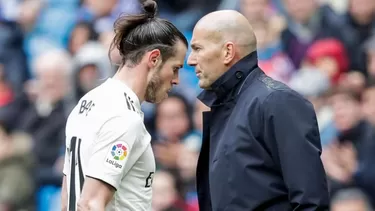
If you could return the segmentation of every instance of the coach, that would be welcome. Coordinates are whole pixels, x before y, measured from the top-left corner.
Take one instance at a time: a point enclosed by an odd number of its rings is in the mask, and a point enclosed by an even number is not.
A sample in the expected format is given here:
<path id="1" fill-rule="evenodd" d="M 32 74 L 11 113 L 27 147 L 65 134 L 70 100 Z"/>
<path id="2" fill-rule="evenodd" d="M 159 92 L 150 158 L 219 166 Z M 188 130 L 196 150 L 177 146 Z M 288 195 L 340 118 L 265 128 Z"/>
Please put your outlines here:
<path id="1" fill-rule="evenodd" d="M 204 89 L 198 98 L 212 110 L 203 114 L 203 143 L 197 169 L 197 183 L 200 211 L 277 211 L 302 210 L 307 211 L 328 210 L 329 198 L 325 172 L 320 158 L 321 150 L 320 138 L 314 109 L 309 102 L 285 85 L 266 76 L 257 65 L 256 38 L 250 25 L 244 16 L 234 11 L 225 10 L 211 13 L 202 18 L 194 28 L 191 44 L 192 50 L 188 60 L 188 64 L 195 67 L 200 87 Z"/>

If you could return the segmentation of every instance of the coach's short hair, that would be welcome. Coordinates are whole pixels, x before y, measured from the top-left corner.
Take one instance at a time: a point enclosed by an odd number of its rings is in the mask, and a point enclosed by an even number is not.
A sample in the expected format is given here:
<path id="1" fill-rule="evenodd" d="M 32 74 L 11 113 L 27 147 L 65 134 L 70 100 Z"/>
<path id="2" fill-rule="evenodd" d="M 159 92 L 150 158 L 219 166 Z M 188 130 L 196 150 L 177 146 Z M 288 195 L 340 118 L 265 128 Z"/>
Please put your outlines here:
<path id="1" fill-rule="evenodd" d="M 116 47 L 119 51 L 122 58 L 122 62 L 121 66 L 125 65 L 130 66 L 137 65 L 140 61 L 145 53 L 154 49 L 159 49 L 164 62 L 176 52 L 174 46 L 178 40 L 182 41 L 187 47 L 188 43 L 184 36 L 172 23 L 167 20 L 155 17 L 157 10 L 157 5 L 155 1 L 151 0 L 147 0 L 142 3 L 143 5 L 144 13 L 136 15 L 129 15 L 123 16 L 116 20 L 114 24 L 114 28 L 115 36 L 111 45 L 110 51 Z"/>

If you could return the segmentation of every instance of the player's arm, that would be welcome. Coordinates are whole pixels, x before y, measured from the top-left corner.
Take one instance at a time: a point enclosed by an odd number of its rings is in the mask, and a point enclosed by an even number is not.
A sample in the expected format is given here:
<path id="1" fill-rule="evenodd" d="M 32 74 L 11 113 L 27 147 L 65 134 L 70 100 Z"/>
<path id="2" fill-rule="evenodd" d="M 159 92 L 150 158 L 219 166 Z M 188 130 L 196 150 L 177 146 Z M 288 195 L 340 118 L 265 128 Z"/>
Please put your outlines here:
<path id="1" fill-rule="evenodd" d="M 104 211 L 106 206 L 110 201 L 112 199 L 113 195 L 115 192 L 115 188 L 103 181 L 94 178 L 88 177 L 86 177 L 84 188 L 82 193 L 81 198 L 78 203 L 78 211 Z"/>
<path id="2" fill-rule="evenodd" d="M 70 158 L 70 152 L 68 149 L 69 146 L 67 144 L 66 147 L 64 158 L 63 173 L 64 174 L 62 183 L 61 198 L 61 210 L 63 211 L 67 211 L 68 201 L 68 197 L 67 180 L 66 176 L 69 172 Z"/>
<path id="3" fill-rule="evenodd" d="M 67 204 L 68 200 L 67 185 L 66 177 L 64 174 L 62 183 L 61 198 L 61 210 L 63 211 L 67 211 Z"/>
<path id="4" fill-rule="evenodd" d="M 115 117 L 106 122 L 100 130 L 97 140 L 96 139 L 92 146 L 92 152 L 88 164 L 85 181 L 78 205 L 78 210 L 84 211 L 93 210 L 97 211 L 105 210 L 106 205 L 110 202 L 123 177 L 126 173 L 127 165 L 131 165 L 128 162 L 128 158 L 136 141 L 140 128 L 142 128 L 142 120 L 141 122 L 135 112 L 133 117 L 131 113 L 127 118 L 121 117 Z"/>

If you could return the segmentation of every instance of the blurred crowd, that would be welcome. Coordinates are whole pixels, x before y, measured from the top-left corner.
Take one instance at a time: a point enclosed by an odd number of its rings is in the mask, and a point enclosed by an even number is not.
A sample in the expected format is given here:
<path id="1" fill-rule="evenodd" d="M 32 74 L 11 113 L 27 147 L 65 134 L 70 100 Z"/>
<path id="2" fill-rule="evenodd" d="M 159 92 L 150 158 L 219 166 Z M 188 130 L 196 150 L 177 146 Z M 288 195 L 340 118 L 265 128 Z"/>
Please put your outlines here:
<path id="1" fill-rule="evenodd" d="M 375 1 L 371 0 L 169 0 L 157 0 L 159 7 L 159 16 L 171 20 L 190 40 L 194 24 L 207 12 L 224 9 L 235 9 L 245 15 L 251 23 L 257 38 L 259 66 L 270 76 L 287 84 L 312 102 L 316 111 L 323 149 L 322 160 L 326 171 L 331 192 L 331 211 L 372 211 L 375 205 L 375 35 Z M 139 0 L 0 0 L 0 211 L 32 210 L 47 211 L 60 210 L 60 193 L 65 140 L 64 130 L 67 116 L 72 108 L 82 96 L 116 72 L 120 59 L 117 50 L 108 52 L 113 35 L 113 22 L 121 14 L 135 14 L 140 12 Z M 180 74 L 180 84 L 169 98 L 156 106 L 144 102 L 145 123 L 153 138 L 152 142 L 158 168 L 153 180 L 154 195 L 152 205 L 154 211 L 198 211 L 195 184 L 195 170 L 201 144 L 201 112 L 209 109 L 194 98 L 200 92 L 193 68 L 185 65 Z"/>

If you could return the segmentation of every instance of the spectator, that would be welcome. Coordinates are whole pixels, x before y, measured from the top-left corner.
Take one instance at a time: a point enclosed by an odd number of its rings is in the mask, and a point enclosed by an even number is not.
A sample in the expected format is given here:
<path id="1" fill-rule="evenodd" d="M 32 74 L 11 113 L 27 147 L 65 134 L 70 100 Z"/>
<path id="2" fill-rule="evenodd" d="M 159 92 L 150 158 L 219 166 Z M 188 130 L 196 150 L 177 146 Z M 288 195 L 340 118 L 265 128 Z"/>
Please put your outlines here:
<path id="1" fill-rule="evenodd" d="M 375 161 L 375 132 L 372 126 L 364 120 L 361 113 L 360 96 L 356 93 L 350 90 L 340 89 L 336 89 L 331 95 L 329 100 L 334 112 L 333 114 L 334 123 L 339 133 L 336 140 L 328 146 L 323 151 L 322 159 L 328 176 L 331 182 L 331 187 L 333 192 L 340 189 L 347 187 L 355 186 L 360 188 L 371 196 L 370 200 L 374 201 L 375 193 L 375 186 L 372 179 L 375 177 L 375 170 L 371 167 Z"/>
<path id="2" fill-rule="evenodd" d="M 263 21 L 267 19 L 268 18 L 267 16 L 271 14 L 269 0 L 241 0 L 240 3 L 241 7 L 240 8 L 241 11 L 251 24 L 255 24 Z"/>
<path id="3" fill-rule="evenodd" d="M 340 27 L 337 31 L 342 35 L 336 35 L 335 37 L 343 41 L 349 55 L 350 59 L 350 69 L 359 71 L 366 75 L 366 55 L 363 48 L 361 48 L 366 40 L 367 40 L 375 29 L 375 1 L 371 0 L 349 0 L 348 10 L 346 14 L 340 20 L 344 20 L 344 23 L 339 23 Z"/>
<path id="4" fill-rule="evenodd" d="M 328 76 L 333 84 L 337 84 L 342 77 L 342 75 L 348 71 L 349 66 L 348 61 L 348 57 L 345 48 L 341 42 L 337 40 L 333 39 L 322 39 L 315 42 L 308 48 L 304 62 L 304 65 L 311 65 L 317 68 L 321 71 Z"/>
<path id="5" fill-rule="evenodd" d="M 370 39 L 369 38 L 365 44 L 365 47 L 367 55 L 367 75 L 370 81 L 375 81 L 375 35 L 373 35 Z"/>
<path id="6" fill-rule="evenodd" d="M 75 89 L 73 94 L 75 95 L 74 104 L 89 91 L 96 87 L 98 85 L 105 81 L 109 77 L 113 75 L 114 73 L 111 68 L 111 66 L 106 49 L 100 43 L 94 42 L 88 42 L 81 47 L 75 56 L 74 60 L 75 64 L 73 72 Z"/>
<path id="7" fill-rule="evenodd" d="M 34 69 L 36 77 L 34 81 L 30 85 L 27 94 L 18 99 L 14 103 L 14 107 L 19 107 L 17 118 L 16 129 L 29 133 L 33 139 L 33 148 L 36 158 L 36 178 L 38 186 L 48 184 L 61 185 L 62 173 L 55 171 L 54 165 L 60 155 L 60 149 L 65 140 L 65 136 L 64 131 L 66 119 L 66 114 L 64 102 L 64 97 L 67 93 L 69 86 L 69 79 L 71 72 L 72 62 L 70 56 L 64 51 L 57 50 L 53 51 L 49 51 L 37 58 L 34 64 Z"/>
<path id="8" fill-rule="evenodd" d="M 196 183 L 196 164 L 198 160 L 198 152 L 194 149 L 190 149 L 187 147 L 183 146 L 180 150 L 178 155 L 177 158 L 177 167 L 178 175 L 181 180 L 182 186 L 183 186 L 181 195 L 184 196 L 185 201 L 188 203 L 193 204 L 197 202 Z"/>
<path id="9" fill-rule="evenodd" d="M 171 94 L 169 98 L 165 100 L 157 106 L 156 111 L 155 125 L 156 127 L 154 150 L 155 155 L 161 165 L 168 168 L 176 168 L 176 157 L 179 152 L 180 148 L 183 144 L 190 144 L 184 141 L 189 140 L 193 140 L 192 137 L 185 139 L 193 130 L 192 111 L 191 105 L 189 105 L 187 100 L 181 95 L 177 94 Z"/>
<path id="10" fill-rule="evenodd" d="M 31 153 L 31 141 L 30 137 L 22 133 L 11 133 L 11 131 L 4 123 L 0 128 L 0 210 L 4 211 L 27 210 L 33 210 L 34 201 L 33 199 L 34 183 L 32 177 L 33 161 Z"/>
<path id="11" fill-rule="evenodd" d="M 371 123 L 375 129 L 375 88 L 375 84 L 370 84 L 364 91 L 362 95 L 362 107 L 363 115 L 369 123 Z"/>
<path id="12" fill-rule="evenodd" d="M 171 19 L 176 26 L 184 32 L 192 30 L 196 21 L 206 13 L 215 10 L 219 5 L 221 1 L 213 0 L 203 0 L 205 1 L 197 0 L 181 0 L 177 1 L 171 0 L 161 0 L 157 2 L 160 6 L 160 15 L 162 18 Z"/>
<path id="13" fill-rule="evenodd" d="M 108 53 L 112 65 L 112 69 L 116 72 L 118 68 L 120 63 L 121 63 L 121 57 L 119 52 L 117 48 L 111 49 L 111 44 L 114 37 L 114 32 L 110 31 L 112 32 L 105 32 L 101 33 L 99 37 L 99 41 L 105 48 Z"/>
<path id="14" fill-rule="evenodd" d="M 131 14 L 136 13 L 140 11 L 140 6 L 137 0 L 110 0 L 106 1 L 88 0 L 83 0 L 82 8 L 79 12 L 78 20 L 82 21 L 86 21 L 93 22 L 95 31 L 100 34 L 100 33 L 112 30 L 113 23 L 116 18 L 120 15 L 124 13 L 125 14 Z"/>
<path id="15" fill-rule="evenodd" d="M 335 25 L 336 16 L 329 7 L 320 7 L 320 6 L 317 0 L 283 0 L 287 13 L 287 18 L 288 24 L 286 29 L 282 33 L 281 37 L 284 50 L 291 59 L 295 67 L 299 68 L 308 48 L 315 40 L 330 37 L 341 37 Z"/>
<path id="16" fill-rule="evenodd" d="M 368 198 L 361 190 L 352 188 L 354 189 L 347 189 L 340 191 L 334 195 L 331 204 L 331 211 L 354 211 L 352 210 L 359 211 L 373 211 L 373 209 L 370 203 L 369 202 Z"/>
<path id="17" fill-rule="evenodd" d="M 340 81 L 338 86 L 353 90 L 355 92 L 360 95 L 364 90 L 366 87 L 366 79 L 364 75 L 361 72 L 357 71 L 352 71 L 341 75 L 343 76 Z"/>
<path id="18" fill-rule="evenodd" d="M 177 186 L 178 186 L 178 182 L 174 176 L 170 173 L 165 171 L 157 171 L 154 176 L 153 183 L 153 193 L 154 197 L 153 198 L 152 207 L 153 211 L 196 211 L 190 206 L 184 202 L 179 193 Z"/>
<path id="19" fill-rule="evenodd" d="M 4 106 L 10 103 L 14 98 L 14 93 L 10 85 L 6 79 L 5 77 L 4 66 L 3 66 L 0 61 L 0 107 Z"/>
<path id="20" fill-rule="evenodd" d="M 257 49 L 259 64 L 258 64 L 266 74 L 280 81 L 287 82 L 290 78 L 294 70 L 294 68 L 289 58 L 283 51 L 282 45 L 280 37 L 281 33 L 286 27 L 286 23 L 285 18 L 277 14 L 271 9 L 269 0 L 241 0 L 240 2 L 242 6 L 241 10 L 245 16 L 252 24 L 257 40 Z"/>
<path id="21" fill-rule="evenodd" d="M 305 69 L 298 70 L 293 76 L 289 83 L 290 87 L 308 99 L 313 105 L 316 113 L 322 145 L 324 147 L 329 143 L 336 137 L 337 133 L 336 129 L 333 124 L 333 113 L 331 107 L 327 105 L 326 101 L 327 101 L 325 94 L 331 86 L 330 80 L 328 76 L 322 72 L 316 69 L 308 68 L 303 68 Z"/>
<path id="22" fill-rule="evenodd" d="M 68 48 L 71 54 L 75 55 L 83 45 L 89 41 L 93 41 L 97 40 L 98 36 L 90 22 L 80 22 L 75 25 L 75 26 L 70 36 L 69 44 Z"/>
<path id="23" fill-rule="evenodd" d="M 18 94 L 22 91 L 23 87 L 23 83 L 27 80 L 29 75 L 28 72 L 26 56 L 22 45 L 24 37 L 21 30 L 19 25 L 15 22 L 5 22 L 0 19 L 0 63 L 2 67 L 2 72 L 3 76 L 8 82 L 14 92 Z"/>
<path id="24" fill-rule="evenodd" d="M 20 24 L 24 32 L 28 32 L 32 30 L 34 27 L 41 10 L 44 6 L 42 1 L 34 0 L 29 0 L 27 1 L 22 1 L 18 6 L 19 13 L 16 17 L 17 22 Z"/>

